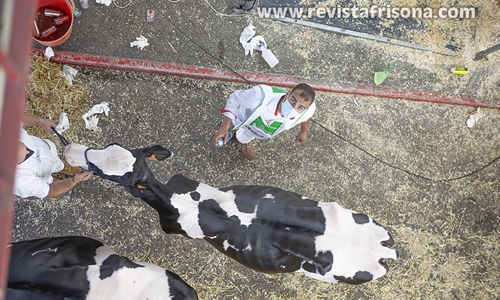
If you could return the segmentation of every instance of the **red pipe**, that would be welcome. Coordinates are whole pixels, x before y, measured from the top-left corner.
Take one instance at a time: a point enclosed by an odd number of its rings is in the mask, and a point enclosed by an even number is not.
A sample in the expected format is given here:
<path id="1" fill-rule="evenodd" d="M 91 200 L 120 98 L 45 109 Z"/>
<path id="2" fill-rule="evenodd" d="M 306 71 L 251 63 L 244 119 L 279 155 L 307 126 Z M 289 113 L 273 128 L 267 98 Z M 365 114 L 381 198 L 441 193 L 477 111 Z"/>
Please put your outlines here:
<path id="1" fill-rule="evenodd" d="M 345 85 L 341 85 L 312 81 L 294 77 L 244 72 L 239 73 L 241 76 L 224 69 L 215 69 L 193 66 L 126 58 L 101 56 L 61 51 L 57 51 L 50 61 L 67 64 L 98 68 L 107 68 L 127 71 L 153 73 L 165 75 L 187 77 L 201 79 L 234 82 L 241 82 L 251 84 L 265 84 L 290 88 L 301 82 L 305 82 L 309 84 L 317 91 L 340 93 L 393 99 L 397 99 L 476 107 L 500 109 L 500 101 L 492 102 L 457 95 L 422 92 L 404 91 L 400 91 L 389 88 L 381 88 L 363 84 Z M 43 49 L 33 49 L 33 53 L 40 56 L 44 55 Z"/>

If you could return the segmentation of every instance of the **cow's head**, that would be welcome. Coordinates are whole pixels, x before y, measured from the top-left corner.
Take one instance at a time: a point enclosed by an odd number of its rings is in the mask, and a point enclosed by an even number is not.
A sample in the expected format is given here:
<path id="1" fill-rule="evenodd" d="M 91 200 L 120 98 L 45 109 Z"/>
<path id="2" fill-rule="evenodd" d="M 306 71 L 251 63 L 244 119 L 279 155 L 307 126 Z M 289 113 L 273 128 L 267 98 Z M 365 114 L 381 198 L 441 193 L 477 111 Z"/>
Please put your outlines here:
<path id="1" fill-rule="evenodd" d="M 102 178 L 110 180 L 118 183 L 124 187 L 136 197 L 141 197 L 145 194 L 139 192 L 141 186 L 147 184 L 147 182 L 154 179 L 153 175 L 149 170 L 146 159 L 153 160 L 162 160 L 171 157 L 171 152 L 162 146 L 157 145 L 145 148 L 133 150 L 128 150 L 117 144 L 111 144 L 102 149 L 94 149 L 78 144 L 72 143 L 65 147 L 64 155 L 67 162 L 73 166 L 78 166 L 88 170 Z"/>

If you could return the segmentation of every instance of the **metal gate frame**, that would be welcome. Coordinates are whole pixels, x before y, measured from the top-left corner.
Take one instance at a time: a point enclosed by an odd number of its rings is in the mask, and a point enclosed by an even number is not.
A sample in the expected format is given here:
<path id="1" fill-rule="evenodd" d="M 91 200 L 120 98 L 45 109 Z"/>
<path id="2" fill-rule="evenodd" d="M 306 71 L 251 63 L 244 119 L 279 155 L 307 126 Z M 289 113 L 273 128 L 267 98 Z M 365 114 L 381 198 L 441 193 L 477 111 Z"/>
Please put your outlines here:
<path id="1" fill-rule="evenodd" d="M 10 242 L 14 208 L 14 197 L 12 193 L 16 163 L 17 142 L 19 141 L 20 124 L 26 98 L 26 84 L 29 70 L 30 54 L 32 42 L 32 31 L 36 0 L 0 0 L 0 95 L 0 300 L 6 299 L 6 289 L 10 252 L 7 246 Z"/>

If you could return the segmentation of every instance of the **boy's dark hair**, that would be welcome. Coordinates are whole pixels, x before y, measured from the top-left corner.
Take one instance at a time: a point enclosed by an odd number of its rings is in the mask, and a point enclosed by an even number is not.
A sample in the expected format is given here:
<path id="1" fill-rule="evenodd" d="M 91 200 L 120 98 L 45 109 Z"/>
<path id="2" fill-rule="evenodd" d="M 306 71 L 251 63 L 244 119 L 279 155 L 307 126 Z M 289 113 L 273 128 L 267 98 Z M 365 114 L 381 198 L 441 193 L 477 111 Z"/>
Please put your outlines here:
<path id="1" fill-rule="evenodd" d="M 304 98 L 304 100 L 311 103 L 311 105 L 314 101 L 315 97 L 315 92 L 311 86 L 307 84 L 303 83 L 300 83 L 293 88 L 291 92 L 292 93 L 297 90 L 301 91 L 300 92 L 299 95 Z"/>

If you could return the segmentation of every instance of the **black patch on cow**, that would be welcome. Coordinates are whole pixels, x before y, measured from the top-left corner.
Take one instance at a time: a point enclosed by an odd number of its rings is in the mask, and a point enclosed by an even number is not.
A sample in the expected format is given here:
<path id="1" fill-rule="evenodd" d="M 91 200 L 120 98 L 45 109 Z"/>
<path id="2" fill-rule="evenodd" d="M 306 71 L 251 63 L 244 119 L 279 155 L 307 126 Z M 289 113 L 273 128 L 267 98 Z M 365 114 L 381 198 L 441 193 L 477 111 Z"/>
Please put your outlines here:
<path id="1" fill-rule="evenodd" d="M 369 223 L 369 217 L 367 215 L 358 213 L 352 213 L 353 218 L 355 222 L 356 223 L 361 225 L 364 224 Z"/>
<path id="2" fill-rule="evenodd" d="M 73 236 L 66 237 L 47 238 L 13 243 L 11 249 L 11 258 L 9 270 L 8 287 L 13 290 L 35 290 L 41 295 L 54 295 L 51 299 L 59 299 L 58 296 L 70 299 L 84 299 L 90 288 L 90 284 L 86 275 L 89 265 L 95 265 L 95 261 L 96 249 L 104 245 L 100 242 L 89 238 Z M 13 294 L 23 293 L 19 291 Z M 27 297 L 23 299 L 34 299 Z"/>
<path id="3" fill-rule="evenodd" d="M 312 273 L 316 273 L 324 276 L 325 274 L 331 270 L 334 261 L 333 256 L 333 254 L 329 251 L 327 252 L 321 252 L 314 258 L 313 263 L 311 263 L 307 262 L 303 264 L 302 268 L 307 271 Z"/>
<path id="4" fill-rule="evenodd" d="M 111 254 L 108 258 L 104 260 L 100 268 L 100 274 L 99 278 L 104 279 L 112 276 L 113 273 L 121 268 L 137 268 L 144 267 L 131 261 L 127 258 L 116 254 Z"/>
<path id="5" fill-rule="evenodd" d="M 196 190 L 200 183 L 198 181 L 192 180 L 181 175 L 175 175 L 167 182 L 166 187 L 173 190 L 174 191 L 179 194 L 183 194 L 194 191 Z"/>
<path id="6" fill-rule="evenodd" d="M 382 258 L 379 260 L 379 264 L 380 264 L 385 268 L 386 272 L 390 269 L 389 268 L 386 262 L 386 259 Z"/>
<path id="7" fill-rule="evenodd" d="M 198 298 L 196 291 L 191 287 L 176 274 L 166 270 L 166 275 L 168 278 L 168 283 L 169 283 L 171 299 L 174 300 L 197 300 Z"/>
<path id="8" fill-rule="evenodd" d="M 373 280 L 373 275 L 370 273 L 366 271 L 357 271 L 353 278 L 341 276 L 334 275 L 334 278 L 343 283 L 352 284 L 354 284 L 352 285 L 364 283 Z"/>
<path id="9" fill-rule="evenodd" d="M 302 195 L 292 192 L 269 186 L 259 186 L 242 185 L 238 186 L 234 186 L 218 189 L 225 192 L 232 190 L 231 191 L 237 196 L 235 201 L 239 211 L 250 213 L 254 211 L 256 203 L 257 204 L 270 201 L 274 203 L 280 203 L 281 205 L 307 207 L 317 207 L 318 202 L 308 199 L 302 199 Z M 268 198 L 269 195 L 275 198 Z"/>
<path id="10" fill-rule="evenodd" d="M 381 242 L 381 245 L 387 247 L 392 247 L 394 243 L 394 242 L 390 234 L 389 235 L 389 239 Z"/>
<path id="11" fill-rule="evenodd" d="M 191 192 L 190 194 L 191 198 L 195 201 L 199 201 L 201 196 L 200 193 L 196 192 Z"/>
<path id="12" fill-rule="evenodd" d="M 288 219 L 283 216 L 284 211 L 266 214 L 262 214 L 267 218 L 261 218 L 258 212 L 257 216 L 248 227 L 242 224 L 236 216 L 228 216 L 215 200 L 203 200 L 199 205 L 199 223 L 203 233 L 207 236 L 206 241 L 228 256 L 236 260 L 242 264 L 257 271 L 269 273 L 278 273 L 293 272 L 299 270 L 304 261 L 310 261 L 319 270 L 331 270 L 332 261 L 324 261 L 327 256 L 316 257 L 315 244 L 315 237 L 319 233 L 309 230 L 314 220 L 292 220 Z M 269 202 L 269 199 L 258 199 L 260 203 Z M 228 248 L 224 249 L 224 242 L 231 244 Z M 312 226 L 312 228 L 318 227 L 324 230 L 324 226 Z M 319 208 L 307 207 L 311 209 L 321 210 Z M 263 210 L 272 209 L 274 207 L 268 207 Z M 302 224 L 307 227 L 296 226 Z M 316 216 L 318 214 L 305 214 Z"/>
<path id="13" fill-rule="evenodd" d="M 10 286 L 7 290 L 7 295 L 6 299 L 11 300 L 28 300 L 32 299 L 41 300 L 78 300 L 86 298 L 74 297 L 68 295 L 56 294 L 51 292 L 47 292 L 43 287 L 38 287 L 41 289 L 37 289 L 28 286 L 24 287 L 20 286 Z"/>
<path id="14" fill-rule="evenodd" d="M 302 267 L 305 271 L 312 273 L 316 273 L 317 271 L 317 270 L 316 266 L 315 266 L 311 264 L 306 262 L 306 263 L 303 264 Z"/>
<path id="15" fill-rule="evenodd" d="M 239 211 L 247 213 L 253 213 L 258 206 L 258 219 L 265 222 L 276 223 L 280 226 L 291 227 L 307 231 L 315 232 L 319 235 L 324 233 L 326 221 L 322 209 L 318 207 L 318 202 L 308 199 L 303 199 L 302 195 L 273 187 L 265 186 L 234 186 L 226 188 L 218 189 L 225 192 L 230 191 L 236 195 L 235 202 Z"/>

